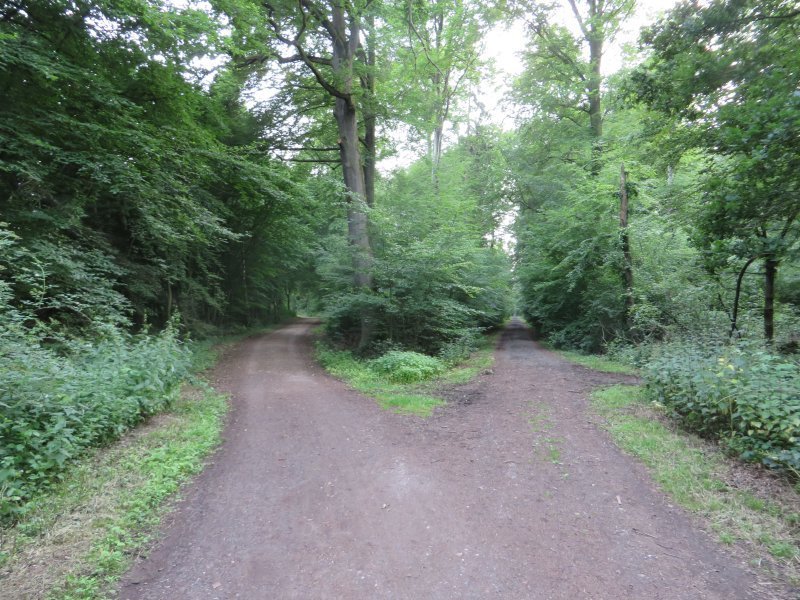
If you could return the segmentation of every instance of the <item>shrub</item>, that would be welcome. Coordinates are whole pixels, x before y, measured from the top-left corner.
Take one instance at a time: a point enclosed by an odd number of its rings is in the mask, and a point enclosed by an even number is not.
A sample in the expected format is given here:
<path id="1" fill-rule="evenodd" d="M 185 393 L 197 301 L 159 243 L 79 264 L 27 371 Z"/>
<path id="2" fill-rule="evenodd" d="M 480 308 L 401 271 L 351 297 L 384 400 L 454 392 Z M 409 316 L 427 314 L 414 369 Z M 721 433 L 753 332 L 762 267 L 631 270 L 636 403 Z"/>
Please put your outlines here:
<path id="1" fill-rule="evenodd" d="M 445 370 L 445 366 L 439 359 L 415 352 L 407 351 L 390 351 L 381 357 L 370 362 L 372 368 L 394 383 L 411 383 L 432 378 Z"/>
<path id="2" fill-rule="evenodd" d="M 446 364 L 451 366 L 459 363 L 467 359 L 474 350 L 478 349 L 478 342 L 480 338 L 480 329 L 476 329 L 464 330 L 464 334 L 459 337 L 442 345 L 438 353 L 438 358 Z"/>
<path id="3" fill-rule="evenodd" d="M 673 343 L 663 347 L 660 353 L 652 358 L 646 368 L 647 385 L 657 399 L 677 414 L 691 428 L 701 433 L 718 437 L 744 459 L 759 461 L 770 467 L 782 467 L 800 473 L 800 367 L 794 362 L 773 354 L 754 344 L 736 345 Z"/>
<path id="4" fill-rule="evenodd" d="M 105 338 L 94 343 L 86 341 L 62 341 L 58 351 L 42 344 L 33 333 L 20 328 L 13 328 L 0 333 L 0 519 L 5 520 L 17 514 L 26 500 L 60 478 L 66 465 L 89 448 L 109 442 L 148 416 L 166 408 L 173 399 L 188 367 L 188 353 L 180 344 L 171 328 L 156 336 L 130 336 L 111 329 Z"/>

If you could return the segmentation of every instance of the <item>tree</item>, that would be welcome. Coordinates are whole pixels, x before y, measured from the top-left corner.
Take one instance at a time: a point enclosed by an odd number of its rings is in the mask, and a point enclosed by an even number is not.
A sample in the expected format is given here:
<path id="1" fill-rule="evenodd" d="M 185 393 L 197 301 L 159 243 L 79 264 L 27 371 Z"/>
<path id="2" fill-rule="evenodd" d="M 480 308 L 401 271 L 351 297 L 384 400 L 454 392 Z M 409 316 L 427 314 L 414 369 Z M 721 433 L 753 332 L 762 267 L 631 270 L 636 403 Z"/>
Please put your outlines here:
<path id="1" fill-rule="evenodd" d="M 632 77 L 639 100 L 672 117 L 691 132 L 687 146 L 703 150 L 708 168 L 702 187 L 703 201 L 694 235 L 698 245 L 710 252 L 710 268 L 733 256 L 744 262 L 744 270 L 757 259 L 764 264 L 764 337 L 770 342 L 774 336 L 774 292 L 777 273 L 781 262 L 795 251 L 800 230 L 797 220 L 800 210 L 800 160 L 798 134 L 800 127 L 800 58 L 797 41 L 800 30 L 800 11 L 794 1 L 772 0 L 766 2 L 717 0 L 701 7 L 696 2 L 684 2 L 642 36 L 643 42 L 653 55 Z"/>
<path id="2" fill-rule="evenodd" d="M 442 185 L 438 193 L 432 189 L 427 173 L 429 165 L 424 158 L 380 183 L 372 216 L 374 253 L 374 293 L 366 295 L 346 285 L 347 272 L 342 268 L 340 238 L 336 235 L 326 238 L 320 264 L 329 307 L 328 332 L 334 340 L 350 345 L 359 314 L 368 309 L 373 318 L 373 338 L 370 347 L 361 348 L 361 353 L 376 354 L 401 347 L 457 359 L 471 349 L 481 329 L 498 326 L 507 314 L 510 272 L 509 259 L 500 244 L 490 244 L 497 225 L 492 211 L 499 206 L 491 188 L 479 184 L 486 172 L 473 167 L 478 161 L 494 173 L 494 165 L 486 165 L 490 159 L 502 160 L 500 154 L 491 152 L 492 135 L 464 139 L 443 154 L 440 172 Z"/>
<path id="3" fill-rule="evenodd" d="M 551 7 L 523 4 L 531 16 L 528 22 L 532 38 L 526 56 L 526 72 L 517 87 L 519 99 L 535 98 L 534 104 L 544 112 L 582 122 L 588 117 L 588 127 L 591 138 L 591 159 L 588 167 L 593 174 L 599 173 L 602 149 L 603 122 L 604 118 L 602 60 L 606 45 L 614 38 L 622 22 L 633 10 L 634 0 L 566 0 L 581 34 L 576 38 L 564 27 L 551 23 Z"/>
<path id="4" fill-rule="evenodd" d="M 508 152 L 513 190 L 521 209 L 517 221 L 517 253 L 525 313 L 543 334 L 555 336 L 559 342 L 596 350 L 606 341 L 631 331 L 634 301 L 633 272 L 627 207 L 623 206 L 629 195 L 628 185 L 620 180 L 619 168 L 608 169 L 603 156 L 614 155 L 627 159 L 605 139 L 604 124 L 609 114 L 614 115 L 609 84 L 601 75 L 603 53 L 634 4 L 626 1 L 610 2 L 593 0 L 582 3 L 571 1 L 564 5 L 573 14 L 579 34 L 574 35 L 567 28 L 553 23 L 552 7 L 529 7 L 528 24 L 531 37 L 525 57 L 525 69 L 514 85 L 513 94 L 524 120 Z"/>
<path id="5" fill-rule="evenodd" d="M 20 2 L 4 7 L 0 16 L 0 210 L 19 239 L 20 261 L 0 276 L 14 282 L 13 304 L 35 309 L 33 319 L 60 325 L 72 335 L 87 334 L 110 322 L 118 325 L 165 324 L 176 311 L 191 328 L 234 320 L 258 313 L 238 295 L 244 287 L 231 283 L 231 256 L 245 239 L 304 239 L 304 228 L 286 214 L 301 213 L 301 187 L 288 169 L 250 149 L 262 124 L 242 105 L 240 74 L 221 67 L 214 78 L 204 80 L 191 65 L 195 57 L 221 54 L 221 20 L 201 10 L 169 8 L 147 2 L 124 3 L 58 2 Z M 261 278 L 280 291 L 292 281 L 298 248 L 288 245 L 276 248 L 271 261 L 284 280 Z M 259 206 L 259 220 L 238 219 Z"/>
<path id="6" fill-rule="evenodd" d="M 367 183 L 371 176 L 366 177 L 360 146 L 360 118 L 363 114 L 360 97 L 360 75 L 368 76 L 365 71 L 370 54 L 364 51 L 362 36 L 372 2 L 368 0 L 354 2 L 302 0 L 298 3 L 264 3 L 267 23 L 275 39 L 293 54 L 286 56 L 276 49 L 274 56 L 280 62 L 296 62 L 305 66 L 321 89 L 333 99 L 333 112 L 338 134 L 339 159 L 348 200 L 348 235 L 353 248 L 354 286 L 368 291 L 372 284 L 372 251 L 370 246 L 366 208 L 368 204 Z M 370 336 L 369 318 L 362 318 L 361 345 L 366 344 Z M 375 150 L 370 148 L 369 161 L 373 160 Z M 372 165 L 367 170 L 371 175 Z"/>
<path id="7" fill-rule="evenodd" d="M 403 97 L 414 100 L 405 108 L 410 112 L 407 119 L 427 140 L 433 187 L 438 187 L 437 173 L 443 150 L 445 127 L 458 103 L 468 94 L 470 86 L 476 84 L 483 62 L 480 45 L 483 36 L 496 20 L 496 3 L 483 0 L 403 0 L 402 16 L 394 17 L 403 23 L 406 35 L 398 51 L 396 80 L 401 86 Z"/>

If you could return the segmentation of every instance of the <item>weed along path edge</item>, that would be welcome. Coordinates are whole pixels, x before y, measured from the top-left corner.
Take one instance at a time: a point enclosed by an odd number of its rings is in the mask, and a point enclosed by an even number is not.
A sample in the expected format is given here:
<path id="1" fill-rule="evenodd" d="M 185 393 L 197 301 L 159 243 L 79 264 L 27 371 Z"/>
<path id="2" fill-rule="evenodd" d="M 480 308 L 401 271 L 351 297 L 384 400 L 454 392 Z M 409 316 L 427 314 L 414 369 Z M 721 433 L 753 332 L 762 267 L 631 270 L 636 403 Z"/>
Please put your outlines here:
<path id="1" fill-rule="evenodd" d="M 617 450 L 587 410 L 587 394 L 593 387 L 621 379 L 574 366 L 535 345 L 524 328 L 514 324 L 501 335 L 493 372 L 450 392 L 448 405 L 427 419 L 390 413 L 325 374 L 311 361 L 310 321 L 299 321 L 269 334 L 244 341 L 228 354 L 214 372 L 218 388 L 231 394 L 233 407 L 222 445 L 210 465 L 187 491 L 150 556 L 139 561 L 120 583 L 119 594 L 122 599 L 323 598 L 722 599 L 766 597 L 757 579 L 713 542 L 657 490 L 642 466 Z"/>

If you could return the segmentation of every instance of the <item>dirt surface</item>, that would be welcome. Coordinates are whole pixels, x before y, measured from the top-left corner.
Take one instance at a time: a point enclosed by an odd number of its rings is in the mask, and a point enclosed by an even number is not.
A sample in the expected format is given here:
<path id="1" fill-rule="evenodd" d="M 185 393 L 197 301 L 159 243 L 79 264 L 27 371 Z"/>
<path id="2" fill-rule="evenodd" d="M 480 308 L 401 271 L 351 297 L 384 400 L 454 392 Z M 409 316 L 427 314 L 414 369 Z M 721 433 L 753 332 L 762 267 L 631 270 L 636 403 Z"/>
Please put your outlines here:
<path id="1" fill-rule="evenodd" d="M 215 370 L 218 387 L 232 394 L 233 409 L 222 446 L 209 467 L 187 491 L 158 545 L 121 581 L 121 599 L 172 599 L 402 598 L 415 599 L 488 598 L 531 599 L 730 599 L 766 597 L 760 584 L 657 490 L 642 466 L 616 449 L 587 408 L 587 394 L 593 387 L 621 379 L 575 366 L 536 345 L 518 323 L 502 334 L 493 371 L 450 394 L 450 403 L 428 420 L 388 413 L 327 375 L 311 362 L 310 322 L 298 322 L 267 335 L 244 341 Z"/>

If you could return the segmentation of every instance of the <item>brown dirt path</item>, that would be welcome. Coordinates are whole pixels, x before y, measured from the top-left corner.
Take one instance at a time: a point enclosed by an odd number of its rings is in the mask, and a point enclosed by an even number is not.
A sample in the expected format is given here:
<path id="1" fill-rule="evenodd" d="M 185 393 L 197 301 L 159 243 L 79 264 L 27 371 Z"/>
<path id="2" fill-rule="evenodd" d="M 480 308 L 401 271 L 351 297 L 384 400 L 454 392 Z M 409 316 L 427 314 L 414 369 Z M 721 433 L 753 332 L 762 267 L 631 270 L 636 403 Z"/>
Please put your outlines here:
<path id="1" fill-rule="evenodd" d="M 587 391 L 614 378 L 574 366 L 535 345 L 520 325 L 503 332 L 494 372 L 453 393 L 450 405 L 427 420 L 388 413 L 325 374 L 310 361 L 309 322 L 298 322 L 267 335 L 242 342 L 216 369 L 218 387 L 233 394 L 233 409 L 222 447 L 179 505 L 160 543 L 123 580 L 119 589 L 121 599 L 203 599 L 372 598 L 444 599 L 469 598 L 545 599 L 740 599 L 761 597 L 755 577 L 729 557 L 656 489 L 642 466 L 618 451 L 587 410 Z"/>

